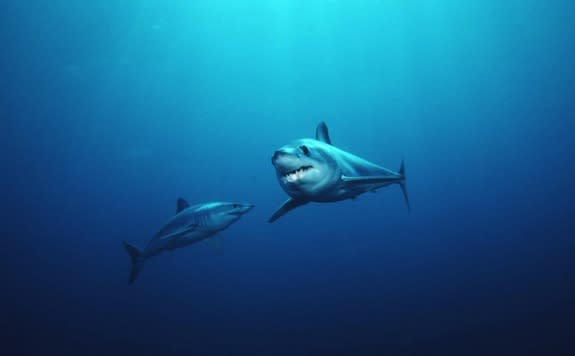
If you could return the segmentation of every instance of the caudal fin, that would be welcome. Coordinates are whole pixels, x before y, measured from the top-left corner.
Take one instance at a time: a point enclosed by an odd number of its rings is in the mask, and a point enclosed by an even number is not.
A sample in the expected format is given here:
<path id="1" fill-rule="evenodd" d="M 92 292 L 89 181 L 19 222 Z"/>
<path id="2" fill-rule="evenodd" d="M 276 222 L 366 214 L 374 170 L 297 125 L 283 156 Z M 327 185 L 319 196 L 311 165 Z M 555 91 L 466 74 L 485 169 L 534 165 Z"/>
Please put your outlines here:
<path id="1" fill-rule="evenodd" d="M 411 212 L 411 208 L 407 192 L 406 185 L 406 177 L 405 173 L 404 160 L 402 159 L 399 171 L 398 173 L 400 174 L 402 179 L 399 183 L 406 203 L 409 212 L 410 210 Z"/>
<path id="2" fill-rule="evenodd" d="M 125 242 L 121 242 L 129 255 L 131 259 L 132 266 L 128 282 L 129 285 L 132 284 L 140 272 L 142 268 L 145 261 L 145 257 L 144 257 L 142 252 L 135 247 Z"/>

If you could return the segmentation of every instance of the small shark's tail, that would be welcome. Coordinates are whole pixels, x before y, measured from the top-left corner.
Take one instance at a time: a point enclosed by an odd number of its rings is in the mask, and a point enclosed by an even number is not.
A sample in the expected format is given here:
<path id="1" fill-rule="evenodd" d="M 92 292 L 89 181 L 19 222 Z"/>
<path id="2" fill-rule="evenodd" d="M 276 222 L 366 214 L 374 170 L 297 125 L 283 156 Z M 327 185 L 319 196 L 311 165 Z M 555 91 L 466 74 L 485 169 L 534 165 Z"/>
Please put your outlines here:
<path id="1" fill-rule="evenodd" d="M 401 180 L 399 182 L 402 192 L 409 212 L 410 211 L 411 211 L 410 201 L 409 200 L 406 187 L 406 177 L 405 173 L 404 160 L 402 159 L 400 167 L 398 172 L 401 176 Z"/>
<path id="2" fill-rule="evenodd" d="M 130 257 L 131 258 L 132 266 L 128 282 L 129 285 L 132 284 L 140 272 L 142 268 L 145 261 L 145 258 L 142 252 L 135 247 L 125 242 L 122 242 L 123 245 Z"/>

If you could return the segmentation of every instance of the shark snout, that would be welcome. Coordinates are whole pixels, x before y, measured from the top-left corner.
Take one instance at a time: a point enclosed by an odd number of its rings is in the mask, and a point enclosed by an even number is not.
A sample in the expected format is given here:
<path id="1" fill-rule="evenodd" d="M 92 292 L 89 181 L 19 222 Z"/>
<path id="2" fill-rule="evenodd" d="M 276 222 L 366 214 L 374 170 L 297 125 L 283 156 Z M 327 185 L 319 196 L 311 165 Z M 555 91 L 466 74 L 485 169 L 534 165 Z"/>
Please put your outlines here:
<path id="1" fill-rule="evenodd" d="M 255 207 L 255 205 L 250 203 L 240 203 L 242 204 L 237 203 L 235 204 L 234 205 L 234 210 L 230 213 L 236 215 L 241 215 L 245 214 Z"/>
<path id="2" fill-rule="evenodd" d="M 287 170 L 294 169 L 298 168 L 301 164 L 300 155 L 289 150 L 281 149 L 275 151 L 273 155 L 271 160 L 273 166 L 277 169 L 281 171 Z"/>
<path id="3" fill-rule="evenodd" d="M 254 204 L 246 203 L 248 204 L 244 204 L 241 209 L 242 213 L 246 213 L 253 209 L 255 206 Z"/>
<path id="4" fill-rule="evenodd" d="M 276 150 L 273 155 L 271 161 L 272 159 L 272 163 L 275 167 L 277 161 L 279 160 L 281 156 L 285 155 L 286 153 L 280 150 Z"/>

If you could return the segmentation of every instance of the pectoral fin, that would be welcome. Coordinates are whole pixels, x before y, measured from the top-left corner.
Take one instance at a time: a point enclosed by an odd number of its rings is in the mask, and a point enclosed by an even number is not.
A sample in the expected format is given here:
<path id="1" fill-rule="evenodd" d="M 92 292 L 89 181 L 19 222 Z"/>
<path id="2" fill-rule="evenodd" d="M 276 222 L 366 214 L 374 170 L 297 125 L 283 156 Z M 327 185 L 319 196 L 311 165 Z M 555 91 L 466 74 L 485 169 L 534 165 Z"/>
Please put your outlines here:
<path id="1" fill-rule="evenodd" d="M 211 246 L 217 255 L 222 256 L 224 253 L 224 241 L 222 236 L 220 235 L 215 235 L 209 239 Z"/>
<path id="2" fill-rule="evenodd" d="M 396 183 L 400 185 L 406 203 L 409 211 L 411 209 L 405 184 L 405 177 L 403 161 L 398 175 L 378 176 L 352 177 L 342 176 L 342 181 L 346 183 L 350 187 L 361 187 L 373 191 L 383 186 Z"/>
<path id="3" fill-rule="evenodd" d="M 354 177 L 342 176 L 342 181 L 351 186 L 377 185 L 381 184 L 382 185 L 395 183 L 399 183 L 403 178 L 400 176 L 388 175 L 386 176 L 374 176 Z"/>
<path id="4" fill-rule="evenodd" d="M 268 220 L 269 223 L 276 221 L 276 220 L 290 211 L 300 206 L 304 205 L 308 203 L 308 201 L 300 200 L 295 200 L 297 199 L 290 198 L 282 204 L 282 205 Z"/>

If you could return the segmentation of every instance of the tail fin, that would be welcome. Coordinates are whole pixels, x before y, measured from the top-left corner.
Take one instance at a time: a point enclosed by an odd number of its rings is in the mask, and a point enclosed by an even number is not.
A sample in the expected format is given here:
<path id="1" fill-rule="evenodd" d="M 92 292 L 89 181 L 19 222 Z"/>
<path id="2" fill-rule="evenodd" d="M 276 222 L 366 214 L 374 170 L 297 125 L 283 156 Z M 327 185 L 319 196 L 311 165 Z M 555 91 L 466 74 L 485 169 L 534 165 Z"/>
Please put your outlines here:
<path id="1" fill-rule="evenodd" d="M 405 173 L 404 160 L 402 159 L 400 167 L 398 172 L 401 176 L 402 178 L 400 182 L 399 182 L 406 204 L 409 212 L 410 210 L 411 212 L 411 208 L 407 192 L 406 185 L 406 178 Z"/>
<path id="2" fill-rule="evenodd" d="M 125 242 L 122 242 L 123 245 L 130 257 L 131 258 L 132 266 L 128 282 L 129 285 L 132 284 L 140 272 L 142 268 L 145 261 L 145 257 L 143 256 L 142 252 L 135 247 Z"/>

